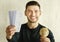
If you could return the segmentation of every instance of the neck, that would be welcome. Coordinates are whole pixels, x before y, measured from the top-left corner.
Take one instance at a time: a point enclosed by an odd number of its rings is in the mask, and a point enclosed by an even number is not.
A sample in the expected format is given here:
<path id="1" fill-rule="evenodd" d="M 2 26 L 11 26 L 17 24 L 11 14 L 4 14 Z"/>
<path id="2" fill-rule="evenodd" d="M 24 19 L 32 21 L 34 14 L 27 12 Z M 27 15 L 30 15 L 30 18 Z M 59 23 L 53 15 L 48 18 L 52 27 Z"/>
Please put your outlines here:
<path id="1" fill-rule="evenodd" d="M 38 22 L 34 23 L 27 22 L 29 23 L 27 24 L 30 29 L 33 29 L 37 27 L 38 26 Z"/>

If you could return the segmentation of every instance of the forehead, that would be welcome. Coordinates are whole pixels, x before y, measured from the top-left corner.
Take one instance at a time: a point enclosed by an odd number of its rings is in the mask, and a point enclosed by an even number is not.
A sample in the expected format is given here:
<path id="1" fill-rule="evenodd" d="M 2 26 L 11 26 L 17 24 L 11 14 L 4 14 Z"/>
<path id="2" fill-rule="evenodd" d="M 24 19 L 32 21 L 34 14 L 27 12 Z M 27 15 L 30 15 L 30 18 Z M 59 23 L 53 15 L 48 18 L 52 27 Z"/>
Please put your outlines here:
<path id="1" fill-rule="evenodd" d="M 30 5 L 32 6 L 28 6 L 27 9 L 28 10 L 39 10 L 40 8 L 36 5 Z"/>

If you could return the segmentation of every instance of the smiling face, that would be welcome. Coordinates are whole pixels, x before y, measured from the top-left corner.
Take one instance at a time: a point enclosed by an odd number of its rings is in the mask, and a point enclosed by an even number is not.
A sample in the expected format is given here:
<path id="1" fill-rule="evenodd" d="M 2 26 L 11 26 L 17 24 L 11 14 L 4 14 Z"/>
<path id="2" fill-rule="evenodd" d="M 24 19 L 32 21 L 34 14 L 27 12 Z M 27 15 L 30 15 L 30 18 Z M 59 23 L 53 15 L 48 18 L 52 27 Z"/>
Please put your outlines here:
<path id="1" fill-rule="evenodd" d="M 34 23 L 38 21 L 40 14 L 41 16 L 40 9 L 37 5 L 31 5 L 30 7 L 29 5 L 25 11 L 25 15 L 27 16 L 28 22 Z"/>

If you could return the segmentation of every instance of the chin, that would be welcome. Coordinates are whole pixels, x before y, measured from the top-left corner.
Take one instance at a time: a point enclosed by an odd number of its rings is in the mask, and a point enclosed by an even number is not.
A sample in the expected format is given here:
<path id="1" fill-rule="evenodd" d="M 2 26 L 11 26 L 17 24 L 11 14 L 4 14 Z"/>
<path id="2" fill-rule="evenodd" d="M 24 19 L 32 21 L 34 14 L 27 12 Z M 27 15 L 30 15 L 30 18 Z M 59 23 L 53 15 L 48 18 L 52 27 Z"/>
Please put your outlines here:
<path id="1" fill-rule="evenodd" d="M 38 21 L 29 21 L 32 23 L 36 23 Z"/>

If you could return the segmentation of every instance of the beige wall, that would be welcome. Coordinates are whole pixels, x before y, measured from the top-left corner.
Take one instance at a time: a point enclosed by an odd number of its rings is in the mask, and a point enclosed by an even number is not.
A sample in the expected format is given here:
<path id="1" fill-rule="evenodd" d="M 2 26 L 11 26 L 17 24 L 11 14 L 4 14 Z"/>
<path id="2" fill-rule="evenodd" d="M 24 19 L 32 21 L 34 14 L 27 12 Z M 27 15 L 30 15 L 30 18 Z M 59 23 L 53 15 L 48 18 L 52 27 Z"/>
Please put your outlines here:
<path id="1" fill-rule="evenodd" d="M 59 30 L 60 32 L 60 15 L 59 17 L 60 13 L 59 10 L 60 12 L 60 0 L 38 0 L 38 1 L 41 5 L 42 14 L 40 18 L 40 21 L 39 22 L 44 25 L 50 29 L 51 29 L 51 30 L 54 34 L 56 41 L 57 42 L 59 42 L 60 35 Z M 22 19 L 19 23 L 21 24 L 25 22 L 26 21 L 26 17 L 24 15 L 24 11 L 25 5 L 27 1 L 31 1 L 29 0 L 0 0 L 0 42 L 7 42 L 5 36 L 6 36 L 5 31 L 7 25 L 9 25 L 8 11 L 11 10 L 17 10 L 21 12 L 21 14 L 19 15 L 23 16 L 18 19 Z M 17 28 L 17 30 L 18 30 L 18 29 Z"/>

